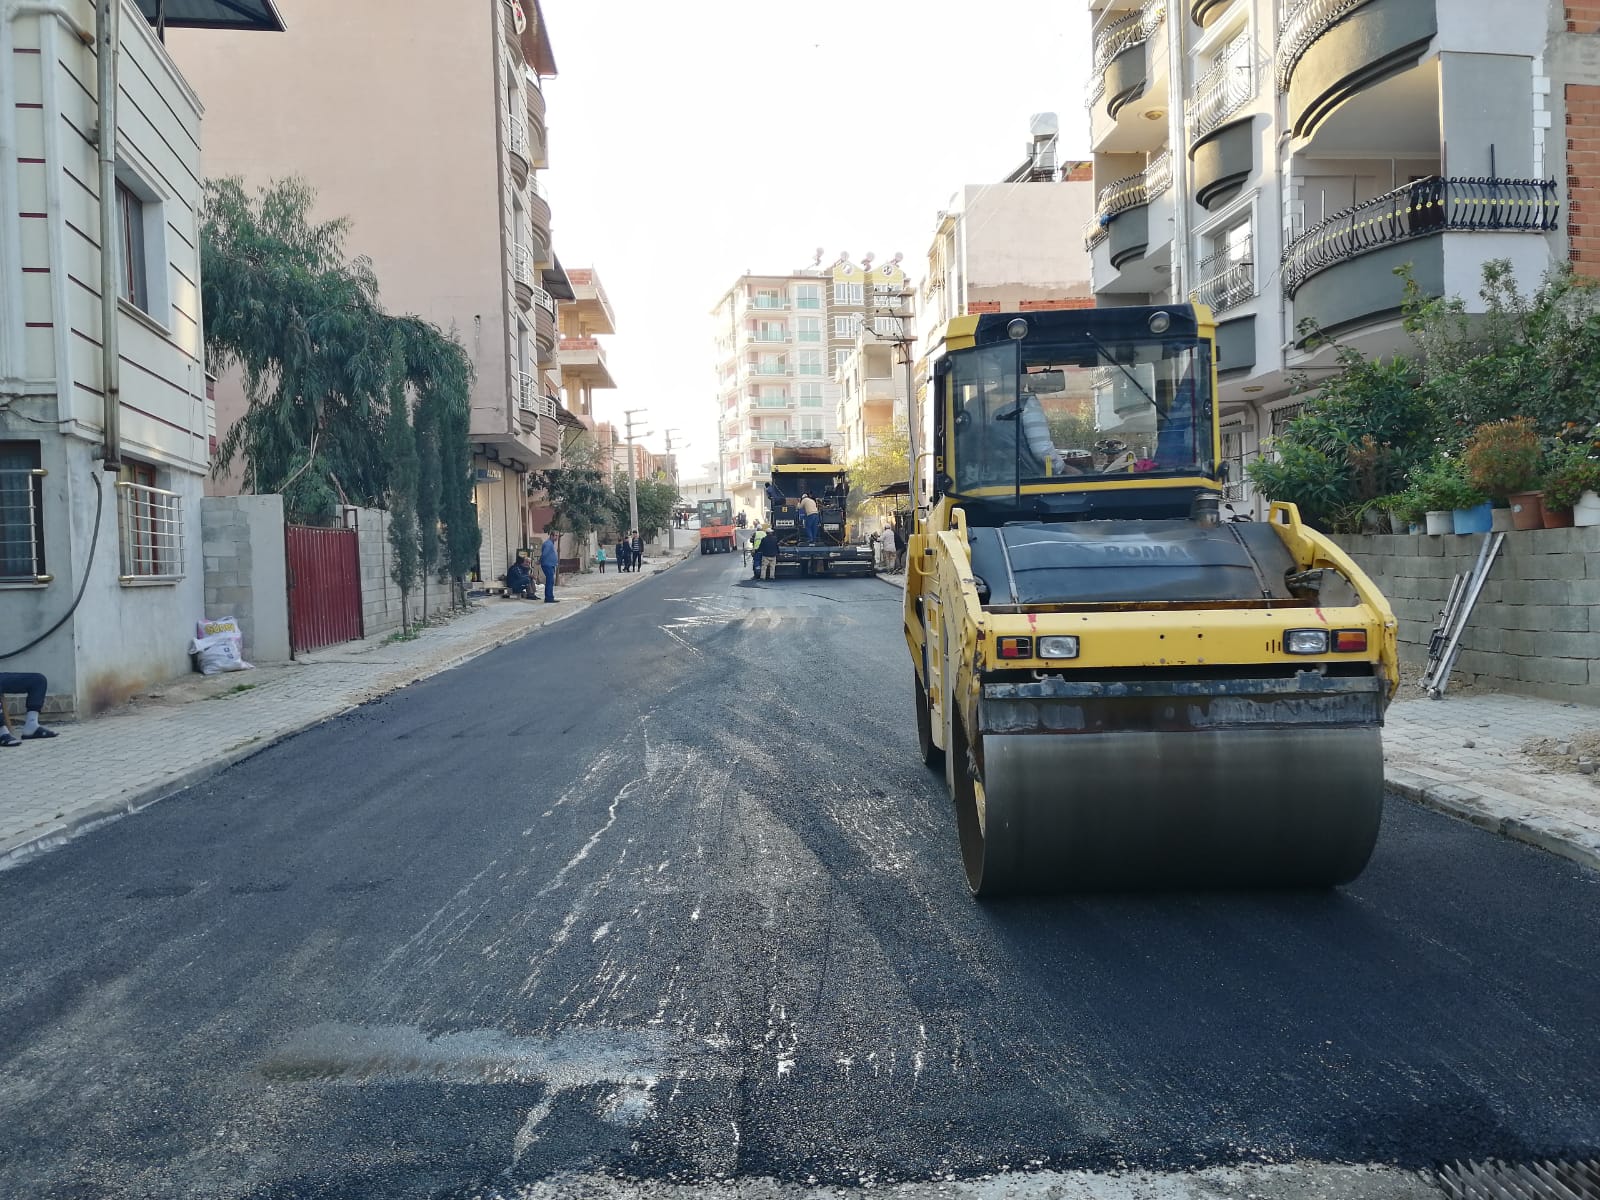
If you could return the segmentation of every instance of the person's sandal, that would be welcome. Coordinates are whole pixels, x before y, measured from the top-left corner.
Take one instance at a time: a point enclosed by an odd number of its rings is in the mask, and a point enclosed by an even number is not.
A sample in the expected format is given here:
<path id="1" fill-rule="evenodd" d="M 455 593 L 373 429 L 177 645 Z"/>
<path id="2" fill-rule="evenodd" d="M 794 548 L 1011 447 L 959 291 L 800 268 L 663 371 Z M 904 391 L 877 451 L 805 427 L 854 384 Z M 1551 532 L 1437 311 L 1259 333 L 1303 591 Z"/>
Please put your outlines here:
<path id="1" fill-rule="evenodd" d="M 21 740 L 14 735 L 7 731 L 0 730 L 0 747 L 15 747 L 21 745 Z"/>
<path id="2" fill-rule="evenodd" d="M 26 733 L 20 736 L 25 740 L 34 740 L 54 738 L 58 736 L 57 732 L 41 725 L 30 733 Z"/>

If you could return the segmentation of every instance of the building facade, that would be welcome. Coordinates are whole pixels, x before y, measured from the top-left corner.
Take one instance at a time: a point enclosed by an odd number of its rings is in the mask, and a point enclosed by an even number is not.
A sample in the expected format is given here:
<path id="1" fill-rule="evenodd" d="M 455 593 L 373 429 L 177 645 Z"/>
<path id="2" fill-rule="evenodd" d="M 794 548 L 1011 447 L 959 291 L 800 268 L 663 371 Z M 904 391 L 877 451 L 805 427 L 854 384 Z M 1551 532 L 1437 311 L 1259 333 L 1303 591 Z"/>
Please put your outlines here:
<path id="1" fill-rule="evenodd" d="M 559 307 L 558 375 L 564 392 L 566 409 L 590 429 L 594 428 L 593 392 L 617 387 L 608 367 L 604 345 L 599 338 L 616 333 L 614 314 L 608 297 L 596 271 L 590 268 L 568 270 L 566 274 L 573 298 Z"/>
<path id="2" fill-rule="evenodd" d="M 898 258 L 876 267 L 870 254 L 858 262 L 843 254 L 830 266 L 817 266 L 783 275 L 741 275 L 713 309 L 719 449 L 728 492 L 735 509 L 756 517 L 765 513 L 764 486 L 770 478 L 773 446 L 778 441 L 794 439 L 832 442 L 839 456 L 845 452 L 838 427 L 839 373 L 855 350 L 859 334 L 875 322 L 886 334 L 905 282 Z"/>
<path id="3" fill-rule="evenodd" d="M 546 108 L 542 82 L 557 73 L 551 40 L 537 0 L 475 0 L 452 8 L 448 20 L 424 0 L 278 0 L 289 33 L 252 42 L 235 35 L 172 35 L 173 51 L 206 97 L 209 139 L 204 163 L 207 176 L 241 176 L 250 187 L 298 174 L 316 190 L 318 218 L 350 217 L 349 250 L 371 259 L 387 310 L 414 313 L 459 336 L 475 367 L 470 429 L 481 542 L 479 578 L 500 576 L 517 548 L 537 537 L 526 475 L 558 464 L 562 438 L 557 305 L 571 291 L 552 250 L 550 206 L 538 174 L 547 164 Z M 225 377 L 217 388 L 218 422 L 225 428 L 244 406 L 240 381 Z"/>
<path id="4" fill-rule="evenodd" d="M 1230 462 L 1229 500 L 1238 509 L 1259 509 L 1243 469 L 1299 409 L 1290 374 L 1331 370 L 1336 350 L 1316 332 L 1370 354 L 1393 353 L 1410 345 L 1401 324 L 1404 267 L 1426 294 L 1462 297 L 1469 312 L 1482 309 L 1478 290 L 1485 261 L 1509 259 L 1521 287 L 1530 288 L 1568 251 L 1559 219 L 1565 201 L 1556 182 L 1564 152 L 1551 100 L 1564 92 L 1550 71 L 1596 60 L 1592 48 L 1560 53 L 1563 25 L 1541 4 L 1515 22 L 1492 0 L 1145 0 L 1091 0 L 1094 54 L 1088 101 L 1096 190 L 1096 212 L 1085 228 L 1097 303 L 1107 305 L 1199 300 L 1217 315 L 1224 454 Z"/>
<path id="5" fill-rule="evenodd" d="M 838 394 L 836 421 L 845 463 L 855 462 L 870 452 L 880 440 L 906 421 L 908 365 L 903 361 L 906 357 L 899 345 L 863 330 L 835 378 Z"/>
<path id="6" fill-rule="evenodd" d="M 39 671 L 49 678 L 51 710 L 89 715 L 121 702 L 141 688 L 188 670 L 187 646 L 205 612 L 200 503 L 210 462 L 210 431 L 200 298 L 201 102 L 136 3 L 120 3 L 110 125 L 115 131 L 115 165 L 110 188 L 103 188 L 96 129 L 102 128 L 94 3 L 68 0 L 58 6 L 0 7 L 0 671 Z M 268 7 L 244 5 L 231 12 L 249 45 L 271 42 L 258 31 L 281 28 Z M 195 33 L 200 41 L 228 34 Z"/>

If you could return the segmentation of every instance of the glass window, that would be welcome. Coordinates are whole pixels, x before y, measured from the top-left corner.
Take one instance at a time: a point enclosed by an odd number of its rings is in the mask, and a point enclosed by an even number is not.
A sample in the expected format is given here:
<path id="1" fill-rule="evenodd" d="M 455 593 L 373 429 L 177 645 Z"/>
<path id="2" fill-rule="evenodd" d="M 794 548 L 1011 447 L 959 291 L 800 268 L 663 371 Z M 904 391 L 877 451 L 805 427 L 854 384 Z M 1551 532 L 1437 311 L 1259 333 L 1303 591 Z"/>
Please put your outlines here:
<path id="1" fill-rule="evenodd" d="M 823 435 L 822 417 L 802 416 L 800 420 L 800 436 L 802 440 L 821 440 Z"/>
<path id="2" fill-rule="evenodd" d="M 836 349 L 834 352 L 834 373 L 836 374 L 841 371 L 849 360 L 854 351 L 850 349 Z"/>
<path id="3" fill-rule="evenodd" d="M 819 375 L 823 372 L 821 351 L 811 350 L 802 350 L 797 353 L 798 367 L 798 373 L 802 375 Z"/>
<path id="4" fill-rule="evenodd" d="M 1210 363 L 1208 346 L 1186 339 L 1163 341 L 1147 337 L 1112 344 L 1021 346 L 1017 343 L 987 346 L 955 354 L 950 376 L 952 447 L 957 493 L 1079 476 L 1173 475 L 1209 474 L 1212 469 L 1209 431 Z"/>
<path id="5" fill-rule="evenodd" d="M 820 342 L 822 339 L 820 317 L 798 317 L 795 321 L 797 340 L 804 342 Z"/>
<path id="6" fill-rule="evenodd" d="M 801 383 L 798 388 L 799 404 L 803 407 L 821 408 L 823 401 L 821 383 Z"/>
<path id="7" fill-rule="evenodd" d="M 119 295 L 143 311 L 149 312 L 149 283 L 145 239 L 145 217 L 144 202 L 125 185 L 118 181 L 116 188 L 121 254 L 119 281 Z"/>
<path id="8" fill-rule="evenodd" d="M 821 305 L 821 286 L 814 284 L 796 285 L 795 292 L 796 307 L 802 309 L 819 309 Z"/>
<path id="9" fill-rule="evenodd" d="M 42 510 L 42 479 L 37 473 L 41 464 L 39 442 L 0 442 L 0 579 L 33 582 L 45 573 Z"/>
<path id="10" fill-rule="evenodd" d="M 862 325 L 862 318 L 858 315 L 835 315 L 833 319 L 833 337 L 838 338 L 854 338 Z"/>
<path id="11" fill-rule="evenodd" d="M 864 303 L 863 294 L 863 284 L 858 282 L 835 281 L 834 286 L 834 300 L 835 304 L 860 306 Z"/>

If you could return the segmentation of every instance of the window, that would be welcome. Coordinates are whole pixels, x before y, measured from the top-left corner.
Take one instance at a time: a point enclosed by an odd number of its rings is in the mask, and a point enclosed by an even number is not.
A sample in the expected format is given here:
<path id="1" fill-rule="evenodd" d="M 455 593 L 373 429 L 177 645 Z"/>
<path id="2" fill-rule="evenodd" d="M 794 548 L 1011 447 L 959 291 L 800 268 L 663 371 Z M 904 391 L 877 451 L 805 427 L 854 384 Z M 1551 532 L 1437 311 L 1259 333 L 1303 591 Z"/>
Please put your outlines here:
<path id="1" fill-rule="evenodd" d="M 168 582 L 183 579 L 183 527 L 182 496 L 158 487 L 156 469 L 145 464 L 130 463 L 124 467 L 117 485 L 117 505 L 122 582 Z"/>
<path id="2" fill-rule="evenodd" d="M 850 349 L 836 349 L 834 352 L 834 373 L 837 375 L 846 365 L 854 351 Z"/>
<path id="3" fill-rule="evenodd" d="M 1202 259 L 1197 270 L 1199 281 L 1195 290 L 1199 299 L 1217 312 L 1225 311 L 1255 296 L 1256 286 L 1253 246 L 1253 230 L 1251 216 L 1248 209 L 1240 219 L 1202 237 Z"/>
<path id="4" fill-rule="evenodd" d="M 864 291 L 863 284 L 858 282 L 835 281 L 834 286 L 834 300 L 835 304 L 861 306 L 864 302 Z"/>
<path id="5" fill-rule="evenodd" d="M 820 285 L 809 284 L 795 286 L 795 299 L 796 307 L 802 309 L 821 309 L 821 292 Z"/>
<path id="6" fill-rule="evenodd" d="M 145 202 L 133 193 L 127 185 L 119 181 L 116 186 L 121 255 L 119 275 L 119 295 L 143 311 L 150 312 L 147 259 L 145 241 Z"/>
<path id="7" fill-rule="evenodd" d="M 45 573 L 42 513 L 43 487 L 39 442 L 0 442 L 0 581 L 34 583 L 48 581 Z"/>
<path id="8" fill-rule="evenodd" d="M 833 337 L 838 338 L 854 338 L 863 326 L 863 318 L 859 315 L 833 316 Z"/>
<path id="9" fill-rule="evenodd" d="M 800 350 L 798 354 L 798 373 L 802 375 L 821 375 L 823 369 L 821 352 L 814 350 Z"/>
<path id="10" fill-rule="evenodd" d="M 822 419 L 820 416 L 801 416 L 800 421 L 800 436 L 802 440 L 814 441 L 824 439 Z"/>
<path id="11" fill-rule="evenodd" d="M 803 342 L 818 342 L 822 340 L 820 317 L 800 317 L 795 320 L 795 325 L 797 340 Z"/>
<path id="12" fill-rule="evenodd" d="M 798 396 L 801 407 L 821 408 L 822 404 L 822 385 L 818 383 L 800 383 L 798 387 Z"/>
<path id="13" fill-rule="evenodd" d="M 901 332 L 901 323 L 898 318 L 890 317 L 874 317 L 872 324 L 873 332 L 879 336 L 890 337 L 899 337 Z"/>
<path id="14" fill-rule="evenodd" d="M 777 322 L 763 321 L 758 324 L 755 337 L 758 342 L 781 342 L 787 340 L 787 332 L 784 325 Z"/>
<path id="15" fill-rule="evenodd" d="M 784 301 L 781 293 L 774 289 L 761 289 L 756 291 L 752 303 L 753 307 L 760 309 L 780 309 L 784 307 Z"/>

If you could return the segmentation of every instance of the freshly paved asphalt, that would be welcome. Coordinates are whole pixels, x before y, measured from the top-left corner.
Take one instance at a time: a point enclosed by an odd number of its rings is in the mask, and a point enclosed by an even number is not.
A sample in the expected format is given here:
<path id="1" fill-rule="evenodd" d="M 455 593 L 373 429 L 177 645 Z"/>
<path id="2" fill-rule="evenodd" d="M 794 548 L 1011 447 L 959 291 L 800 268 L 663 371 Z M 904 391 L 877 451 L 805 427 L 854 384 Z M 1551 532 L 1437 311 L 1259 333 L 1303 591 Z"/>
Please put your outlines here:
<path id="1" fill-rule="evenodd" d="M 1459 1158 L 1595 1155 L 1600 1147 L 1600 878 L 1566 862 L 1392 800 L 1375 861 L 1356 884 L 1332 893 L 1154 895 L 975 903 L 964 892 L 944 785 L 916 761 L 898 591 L 872 579 L 742 584 L 736 557 L 689 562 L 543 632 L 303 734 L 165 803 L 0 875 L 0 1195 L 22 1197 L 452 1197 L 500 1194 L 571 1171 L 660 1185 L 726 1179 L 852 1185 L 1051 1170 L 1176 1170 L 1266 1162 L 1375 1162 L 1417 1168 Z"/>

